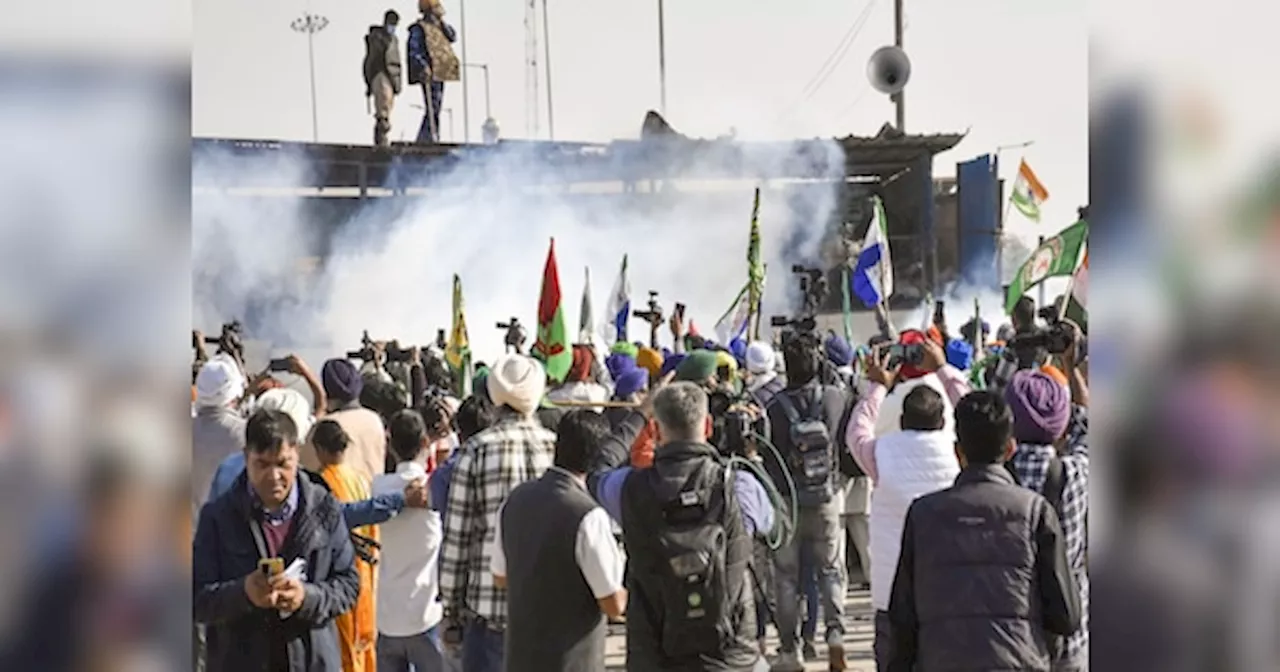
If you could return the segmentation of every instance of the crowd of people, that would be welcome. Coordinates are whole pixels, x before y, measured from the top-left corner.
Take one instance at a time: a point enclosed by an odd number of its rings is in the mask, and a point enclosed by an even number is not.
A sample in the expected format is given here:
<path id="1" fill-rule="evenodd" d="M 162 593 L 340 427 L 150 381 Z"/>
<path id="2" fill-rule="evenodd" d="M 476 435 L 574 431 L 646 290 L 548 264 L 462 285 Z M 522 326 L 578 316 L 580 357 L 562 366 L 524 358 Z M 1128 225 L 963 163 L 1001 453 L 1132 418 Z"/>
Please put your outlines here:
<path id="1" fill-rule="evenodd" d="M 848 667 L 848 591 L 869 585 L 874 614 L 874 654 L 877 670 L 1087 670 L 1088 389 L 1085 338 L 1075 323 L 1039 324 L 1033 301 L 1023 299 L 997 341 L 978 319 L 952 335 L 945 324 L 875 335 L 862 346 L 834 334 L 788 331 L 775 340 L 716 344 L 685 332 L 679 316 L 671 319 L 671 349 L 622 341 L 605 352 L 577 344 L 565 379 L 550 381 L 539 359 L 512 352 L 472 371 L 452 371 L 439 351 L 410 349 L 406 361 L 388 361 L 386 344 L 374 344 L 363 363 L 331 358 L 317 375 L 297 356 L 280 366 L 306 383 L 311 399 L 266 372 L 250 377 L 237 343 L 222 343 L 214 356 L 198 351 L 193 383 L 194 593 L 198 670 L 527 671 L 603 671 L 608 623 L 624 626 L 628 670 L 798 671 L 815 659 L 836 671 Z M 1042 335 L 1053 328 L 1070 336 L 1065 346 Z M 765 646 L 770 627 L 781 641 L 777 651 Z"/>

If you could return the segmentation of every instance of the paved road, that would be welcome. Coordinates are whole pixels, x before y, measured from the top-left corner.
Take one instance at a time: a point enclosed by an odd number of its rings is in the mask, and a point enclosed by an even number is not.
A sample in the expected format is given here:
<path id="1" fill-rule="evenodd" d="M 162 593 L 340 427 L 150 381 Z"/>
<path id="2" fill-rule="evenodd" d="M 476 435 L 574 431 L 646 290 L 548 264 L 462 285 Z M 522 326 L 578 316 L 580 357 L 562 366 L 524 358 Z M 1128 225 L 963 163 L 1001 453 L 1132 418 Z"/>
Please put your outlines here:
<path id="1" fill-rule="evenodd" d="M 869 591 L 851 591 L 846 600 L 846 658 L 850 672 L 874 672 L 875 668 L 872 656 L 872 643 L 874 634 Z M 606 667 L 609 672 L 619 672 L 625 670 L 625 626 L 611 626 L 606 646 Z M 818 644 L 819 660 L 806 663 L 806 672 L 818 672 L 827 670 L 825 645 Z M 775 632 L 771 628 L 768 644 L 770 654 L 775 654 L 779 643 Z"/>

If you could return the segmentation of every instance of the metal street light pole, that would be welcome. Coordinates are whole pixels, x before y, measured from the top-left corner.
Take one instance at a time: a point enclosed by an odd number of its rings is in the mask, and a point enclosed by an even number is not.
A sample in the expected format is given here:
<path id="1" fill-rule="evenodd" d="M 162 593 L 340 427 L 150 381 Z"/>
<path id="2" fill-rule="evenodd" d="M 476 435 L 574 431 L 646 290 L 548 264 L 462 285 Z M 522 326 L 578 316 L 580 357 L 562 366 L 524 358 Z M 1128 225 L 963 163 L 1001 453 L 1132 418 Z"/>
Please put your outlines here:
<path id="1" fill-rule="evenodd" d="M 660 112 L 665 117 L 667 113 L 666 78 L 665 57 L 665 30 L 664 7 L 664 0 L 658 0 L 658 30 L 659 52 L 660 99 Z"/>
<path id="2" fill-rule="evenodd" d="M 318 143 L 318 118 L 316 92 L 316 83 L 314 61 L 314 48 L 313 39 L 315 34 L 323 30 L 329 23 L 327 17 L 312 14 L 307 11 L 304 16 L 294 20 L 291 24 L 291 29 L 298 33 L 306 33 L 308 42 L 308 51 L 312 116 L 313 120 L 313 142 Z"/>
<path id="3" fill-rule="evenodd" d="M 463 99 L 464 143 L 469 143 L 469 94 L 468 79 L 464 68 L 461 74 Z M 467 58 L 466 15 L 465 9 L 466 0 L 460 0 L 460 26 L 462 44 L 461 49 L 462 62 L 466 64 Z M 454 139 L 452 135 L 451 130 L 451 139 Z"/>
<path id="4" fill-rule="evenodd" d="M 544 53 L 544 57 L 546 73 L 549 139 L 555 140 L 553 105 L 550 48 L 549 21 L 548 12 L 548 0 L 543 0 Z"/>
<path id="5" fill-rule="evenodd" d="M 895 46 L 902 50 L 903 47 L 904 24 L 903 7 L 903 0 L 895 0 Z M 904 90 L 896 93 L 893 99 L 895 103 L 896 123 L 897 129 L 899 133 L 905 133 L 905 113 Z"/>

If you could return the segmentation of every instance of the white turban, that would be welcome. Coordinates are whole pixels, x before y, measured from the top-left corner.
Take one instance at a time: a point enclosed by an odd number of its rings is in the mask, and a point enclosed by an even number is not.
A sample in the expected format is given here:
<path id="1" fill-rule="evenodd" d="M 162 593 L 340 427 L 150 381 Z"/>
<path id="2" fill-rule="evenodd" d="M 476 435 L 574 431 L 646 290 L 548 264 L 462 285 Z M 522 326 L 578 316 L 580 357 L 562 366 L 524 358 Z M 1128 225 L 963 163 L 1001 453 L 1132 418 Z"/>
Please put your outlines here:
<path id="1" fill-rule="evenodd" d="M 227 354 L 218 354 L 205 363 L 197 373 L 196 382 L 196 407 L 219 407 L 227 405 L 243 396 L 247 386 L 247 382 L 235 362 Z"/>
<path id="2" fill-rule="evenodd" d="M 745 358 L 747 371 L 752 374 L 763 374 L 773 370 L 775 363 L 775 351 L 767 342 L 755 341 L 748 345 Z"/>
<path id="3" fill-rule="evenodd" d="M 299 391 L 288 388 L 274 388 L 258 396 L 256 410 L 275 410 L 287 414 L 294 422 L 298 433 L 299 441 L 304 441 L 308 435 L 314 422 L 311 405 Z"/>
<path id="4" fill-rule="evenodd" d="M 546 388 L 546 375 L 541 364 L 532 358 L 521 355 L 506 355 L 501 357 L 490 367 L 486 380 L 487 391 L 495 405 L 506 405 L 526 416 L 531 416 L 541 403 Z"/>

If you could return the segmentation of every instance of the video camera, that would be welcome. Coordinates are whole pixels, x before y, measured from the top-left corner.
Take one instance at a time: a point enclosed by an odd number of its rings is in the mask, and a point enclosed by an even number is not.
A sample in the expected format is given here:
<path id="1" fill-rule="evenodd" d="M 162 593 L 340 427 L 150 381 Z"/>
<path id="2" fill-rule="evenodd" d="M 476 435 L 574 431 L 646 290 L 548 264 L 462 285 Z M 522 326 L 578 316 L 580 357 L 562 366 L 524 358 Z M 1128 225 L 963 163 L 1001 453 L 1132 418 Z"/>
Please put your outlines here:
<path id="1" fill-rule="evenodd" d="M 806 267 L 798 264 L 791 267 L 792 273 L 798 276 L 800 288 L 804 296 L 804 315 L 811 316 L 815 315 L 829 296 L 829 287 L 824 271 L 818 268 Z"/>
<path id="2" fill-rule="evenodd" d="M 527 333 L 516 317 L 512 317 L 508 322 L 498 322 L 495 327 L 505 331 L 504 342 L 507 352 L 514 352 L 518 354 L 523 354 L 523 346 L 527 339 Z"/>
<path id="3" fill-rule="evenodd" d="M 1046 306 L 1037 311 L 1037 315 L 1047 323 L 1046 327 L 1016 335 L 1007 344 L 1009 349 L 1017 351 L 1024 350 L 1042 349 L 1053 355 L 1060 355 L 1066 352 L 1075 342 L 1075 333 L 1069 324 L 1059 319 L 1059 311 L 1057 306 Z"/>
<path id="4" fill-rule="evenodd" d="M 755 417 L 748 409 L 748 405 L 752 403 L 749 399 L 736 399 L 728 390 L 716 390 L 709 394 L 709 413 L 713 421 L 713 432 L 709 441 L 724 456 L 749 457 L 748 443 L 752 433 L 764 435 L 763 417 Z"/>
<path id="5" fill-rule="evenodd" d="M 642 319 L 649 323 L 651 334 L 651 345 L 656 348 L 658 343 L 658 334 L 662 324 L 664 316 L 662 308 L 658 300 L 658 291 L 650 290 L 647 310 L 639 310 L 633 311 L 633 316 L 637 318 Z"/>
<path id="6" fill-rule="evenodd" d="M 368 362 L 376 360 L 376 351 L 374 341 L 370 338 L 368 330 L 362 331 L 361 348 L 357 350 L 347 351 L 345 354 L 346 358 L 360 360 Z"/>
<path id="7" fill-rule="evenodd" d="M 220 335 L 215 337 L 205 336 L 204 343 L 219 345 L 219 352 L 230 354 L 242 360 L 243 352 L 243 328 L 240 320 L 233 320 L 222 325 Z"/>

